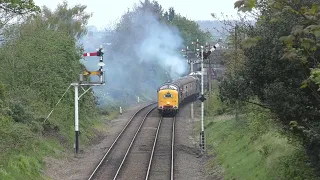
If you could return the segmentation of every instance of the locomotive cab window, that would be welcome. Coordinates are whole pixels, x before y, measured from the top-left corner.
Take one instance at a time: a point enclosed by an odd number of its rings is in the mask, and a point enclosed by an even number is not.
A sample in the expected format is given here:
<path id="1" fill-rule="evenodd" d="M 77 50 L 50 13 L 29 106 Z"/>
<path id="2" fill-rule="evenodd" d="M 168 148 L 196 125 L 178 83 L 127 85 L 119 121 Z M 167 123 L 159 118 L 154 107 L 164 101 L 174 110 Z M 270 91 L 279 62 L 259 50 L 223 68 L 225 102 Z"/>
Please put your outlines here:
<path id="1" fill-rule="evenodd" d="M 168 89 L 168 85 L 164 85 L 158 89 L 161 89 L 159 90 Z"/>
<path id="2" fill-rule="evenodd" d="M 163 96 L 166 98 L 172 98 L 172 95 L 169 93 L 168 93 Z"/>

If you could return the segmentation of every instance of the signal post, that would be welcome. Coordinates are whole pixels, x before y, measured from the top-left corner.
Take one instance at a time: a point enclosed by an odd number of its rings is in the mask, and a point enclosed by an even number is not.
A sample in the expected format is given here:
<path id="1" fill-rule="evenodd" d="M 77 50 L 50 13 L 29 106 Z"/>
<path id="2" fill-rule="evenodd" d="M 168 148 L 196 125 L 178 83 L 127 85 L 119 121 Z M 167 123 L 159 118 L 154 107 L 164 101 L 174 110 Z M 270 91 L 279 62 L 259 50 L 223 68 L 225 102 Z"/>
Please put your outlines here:
<path id="1" fill-rule="evenodd" d="M 183 49 L 180 51 L 185 52 L 185 55 L 182 56 L 186 57 L 187 61 L 190 66 L 190 73 L 194 72 L 193 71 L 193 63 L 191 59 L 190 60 L 188 54 L 189 48 L 190 47 L 186 46 L 186 49 Z M 194 119 L 194 104 L 195 103 L 191 102 L 191 119 Z"/>
<path id="2" fill-rule="evenodd" d="M 199 50 L 198 48 L 199 44 L 199 40 L 197 38 L 196 42 L 192 42 L 192 45 L 194 45 L 194 52 L 197 57 L 198 55 Z M 191 72 L 189 73 L 193 73 L 194 72 L 193 67 L 194 69 L 194 61 L 190 60 L 189 65 L 190 63 L 190 70 Z M 194 119 L 194 104 L 192 101 L 191 106 L 191 118 Z"/>
<path id="3" fill-rule="evenodd" d="M 78 102 L 81 97 L 82 96 L 92 88 L 92 86 L 98 86 L 105 85 L 105 80 L 103 72 L 104 72 L 103 67 L 105 65 L 103 61 L 103 48 L 101 45 L 100 47 L 97 51 L 97 52 L 88 53 L 84 53 L 83 55 L 84 57 L 95 56 L 99 57 L 99 64 L 98 62 L 99 69 L 96 71 L 85 71 L 81 74 L 79 76 L 79 81 L 71 84 L 75 89 L 74 99 L 75 107 L 75 146 L 74 144 L 75 152 L 78 153 L 79 151 L 79 133 L 80 135 L 79 126 L 79 102 Z M 91 75 L 95 75 L 99 76 L 99 81 L 97 82 L 87 82 L 83 80 L 84 75 L 85 76 L 89 76 Z M 84 91 L 79 97 L 79 85 L 80 87 L 85 86 L 89 86 L 89 87 L 86 91 L 82 88 Z"/>
<path id="4" fill-rule="evenodd" d="M 204 59 L 207 59 L 210 54 L 218 47 L 219 47 L 219 45 L 218 43 L 212 47 L 208 52 L 204 52 L 204 48 L 205 47 L 201 46 L 201 95 L 199 98 L 199 99 L 201 102 L 201 125 L 200 140 L 200 144 L 201 152 L 204 153 L 205 151 L 205 140 L 204 123 L 204 102 L 206 99 L 204 95 L 204 64 Z"/>

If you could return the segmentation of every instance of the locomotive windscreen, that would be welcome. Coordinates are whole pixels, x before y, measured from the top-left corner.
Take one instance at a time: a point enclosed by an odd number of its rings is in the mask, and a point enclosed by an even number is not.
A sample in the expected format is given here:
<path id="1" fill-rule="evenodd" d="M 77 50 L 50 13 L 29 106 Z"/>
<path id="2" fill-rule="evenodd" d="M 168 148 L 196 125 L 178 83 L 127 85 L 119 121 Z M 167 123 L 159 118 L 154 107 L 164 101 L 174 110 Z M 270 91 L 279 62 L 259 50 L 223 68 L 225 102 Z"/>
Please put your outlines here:
<path id="1" fill-rule="evenodd" d="M 158 89 L 161 90 L 166 89 L 179 90 L 177 89 L 179 88 L 174 85 L 170 84 L 170 85 L 167 84 L 162 86 Z"/>

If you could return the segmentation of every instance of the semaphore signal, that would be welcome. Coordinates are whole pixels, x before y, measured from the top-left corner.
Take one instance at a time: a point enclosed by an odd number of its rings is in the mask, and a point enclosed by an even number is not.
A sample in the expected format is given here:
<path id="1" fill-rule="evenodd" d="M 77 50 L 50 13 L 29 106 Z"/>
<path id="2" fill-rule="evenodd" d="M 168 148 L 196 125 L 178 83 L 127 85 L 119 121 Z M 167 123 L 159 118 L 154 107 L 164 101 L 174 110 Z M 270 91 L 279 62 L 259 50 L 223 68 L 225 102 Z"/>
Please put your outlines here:
<path id="1" fill-rule="evenodd" d="M 98 52 L 93 52 L 91 53 L 83 53 L 83 56 L 87 57 L 94 56 L 98 56 Z"/>
<path id="2" fill-rule="evenodd" d="M 83 53 L 83 56 L 87 57 L 94 56 L 98 56 L 102 57 L 104 53 L 104 51 L 102 45 L 101 45 L 97 52 L 85 53 Z"/>
<path id="3" fill-rule="evenodd" d="M 200 143 L 201 152 L 204 153 L 205 151 L 205 144 L 204 119 L 204 102 L 206 99 L 204 95 L 204 59 L 207 59 L 210 54 L 218 47 L 219 47 L 219 45 L 218 43 L 214 45 L 208 52 L 204 52 L 204 46 L 201 46 L 201 54 L 200 52 L 201 58 L 201 95 L 199 98 L 199 99 L 201 102 L 201 122 Z"/>
<path id="4" fill-rule="evenodd" d="M 86 70 L 81 74 L 80 75 L 79 82 L 75 82 L 71 84 L 71 85 L 75 87 L 74 101 L 75 103 L 75 145 L 74 143 L 75 148 L 75 152 L 78 153 L 79 151 L 79 133 L 80 135 L 79 126 L 79 106 L 78 102 L 80 98 L 81 97 L 93 87 L 91 86 L 98 86 L 105 85 L 104 79 L 103 76 L 103 66 L 105 65 L 103 61 L 103 56 L 104 54 L 102 44 L 97 51 L 98 52 L 83 53 L 83 56 L 86 57 L 95 56 L 99 57 L 99 61 L 98 66 L 100 66 L 100 68 L 96 71 L 90 71 Z M 83 76 L 88 76 L 90 75 L 98 75 L 99 77 L 99 82 L 84 82 L 83 80 Z M 86 90 L 79 96 L 79 87 L 83 87 L 81 86 L 88 86 L 90 87 Z"/>
<path id="5" fill-rule="evenodd" d="M 216 50 L 216 47 L 217 49 L 220 45 L 218 43 L 216 44 L 207 52 L 202 52 L 203 54 L 203 59 L 207 59 L 210 54 L 214 51 Z"/>
<path id="6" fill-rule="evenodd" d="M 97 71 L 84 71 L 83 75 L 85 76 L 92 75 L 96 75 L 100 76 L 104 74 L 102 73 L 104 72 L 100 71 L 100 69 Z"/>
<path id="7" fill-rule="evenodd" d="M 83 56 L 86 57 L 90 57 L 95 56 L 99 57 L 99 61 L 98 66 L 100 66 L 100 68 L 96 71 L 90 71 L 86 70 L 83 74 L 85 76 L 94 75 L 98 75 L 100 79 L 100 83 L 104 83 L 103 80 L 103 67 L 105 64 L 103 61 L 104 50 L 103 49 L 102 44 L 99 49 L 96 51 L 98 52 L 83 53 Z"/>

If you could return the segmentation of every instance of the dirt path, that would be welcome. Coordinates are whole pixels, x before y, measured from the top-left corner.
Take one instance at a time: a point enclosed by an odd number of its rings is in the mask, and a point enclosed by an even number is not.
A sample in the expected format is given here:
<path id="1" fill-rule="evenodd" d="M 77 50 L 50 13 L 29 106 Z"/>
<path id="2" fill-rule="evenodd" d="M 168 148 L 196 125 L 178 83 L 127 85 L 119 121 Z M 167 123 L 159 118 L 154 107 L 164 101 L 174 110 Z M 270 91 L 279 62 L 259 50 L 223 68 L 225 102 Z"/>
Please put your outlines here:
<path id="1" fill-rule="evenodd" d="M 195 137 L 198 133 L 194 132 L 194 127 L 199 121 L 200 123 L 199 119 L 196 115 L 192 121 L 190 114 L 190 104 L 188 104 L 183 106 L 179 113 L 177 117 L 176 124 L 176 133 L 175 146 L 176 144 L 175 151 L 175 180 L 197 180 L 204 179 L 202 164 L 202 159 L 199 155 L 198 139 Z M 199 113 L 195 111 L 195 115 Z"/>

